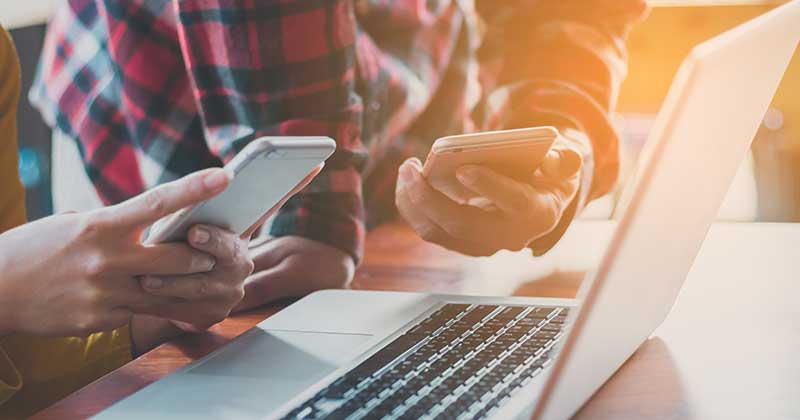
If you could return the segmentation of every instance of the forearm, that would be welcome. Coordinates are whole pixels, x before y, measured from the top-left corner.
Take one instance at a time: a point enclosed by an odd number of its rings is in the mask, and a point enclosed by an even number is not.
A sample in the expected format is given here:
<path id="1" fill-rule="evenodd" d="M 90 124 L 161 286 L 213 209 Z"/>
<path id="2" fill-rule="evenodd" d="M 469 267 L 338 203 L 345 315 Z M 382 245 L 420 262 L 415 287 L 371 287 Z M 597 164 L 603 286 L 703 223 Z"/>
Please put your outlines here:
<path id="1" fill-rule="evenodd" d="M 487 111 L 496 113 L 507 127 L 549 124 L 581 132 L 589 148 L 580 152 L 589 157 L 594 166 L 583 171 L 592 183 L 581 191 L 587 201 L 609 192 L 613 186 L 618 172 L 618 137 L 611 120 L 617 96 L 626 71 L 625 40 L 630 29 L 646 11 L 646 4 L 640 0 L 621 0 L 614 2 L 550 2 L 531 5 L 519 1 L 517 14 L 490 14 L 493 9 L 485 8 L 490 23 L 485 42 L 481 49 L 482 60 L 497 69 L 488 80 L 486 88 L 508 98 L 500 108 Z M 520 42 L 507 42 L 511 39 L 524 40 Z"/>
<path id="2" fill-rule="evenodd" d="M 363 209 L 359 169 L 368 153 L 361 142 L 362 99 L 356 92 L 355 46 L 356 22 L 350 1 L 343 0 L 307 2 L 302 8 L 278 7 L 274 1 L 243 2 L 182 0 L 177 2 L 181 49 L 193 87 L 193 93 L 203 118 L 209 150 L 226 162 L 247 143 L 261 136 L 329 136 L 337 142 L 336 152 L 327 161 L 322 173 L 302 192 L 284 206 L 272 227 L 272 234 L 278 236 L 297 235 L 332 245 L 359 259 L 363 245 Z M 219 49 L 198 46 L 234 45 L 240 42 L 242 33 L 255 34 L 247 48 Z M 225 18 L 228 14 L 219 11 L 234 9 L 252 18 L 246 20 Z M 297 28 L 318 28 L 312 32 Z M 279 35 L 280 43 L 270 41 Z"/>
<path id="3" fill-rule="evenodd" d="M 181 334 L 181 330 L 168 320 L 151 316 L 143 315 L 133 315 L 130 324 L 133 357 L 137 357 L 151 350 L 161 344 Z"/>

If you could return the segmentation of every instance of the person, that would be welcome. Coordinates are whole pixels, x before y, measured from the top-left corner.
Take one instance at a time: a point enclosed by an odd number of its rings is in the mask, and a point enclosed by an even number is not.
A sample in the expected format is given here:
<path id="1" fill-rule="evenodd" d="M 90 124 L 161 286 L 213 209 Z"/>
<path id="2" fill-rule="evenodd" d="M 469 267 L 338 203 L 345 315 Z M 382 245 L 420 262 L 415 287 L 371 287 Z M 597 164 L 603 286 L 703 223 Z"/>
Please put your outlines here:
<path id="1" fill-rule="evenodd" d="M 402 0 L 383 2 L 364 0 L 227 2 L 216 0 L 71 0 L 60 3 L 51 19 L 37 81 L 29 96 L 55 131 L 54 138 L 77 143 L 99 198 L 106 204 L 117 203 L 159 182 L 226 161 L 251 140 L 264 135 L 329 135 L 339 146 L 320 177 L 279 211 L 271 226 L 272 239 L 250 246 L 256 269 L 248 279 L 241 309 L 318 289 L 346 285 L 363 253 L 365 231 L 401 214 L 423 238 L 468 255 L 489 255 L 501 249 L 531 248 L 539 256 L 556 243 L 575 215 L 590 201 L 611 191 L 618 173 L 617 136 L 610 118 L 625 71 L 625 39 L 630 29 L 648 10 L 644 0 L 602 0 L 538 2 L 527 0 Z M 538 171 L 526 180 L 510 179 L 480 166 L 459 169 L 459 181 L 494 204 L 490 211 L 459 205 L 431 188 L 420 175 L 420 161 L 436 138 L 450 134 L 553 124 L 563 135 Z"/>
<path id="2" fill-rule="evenodd" d="M 220 168 L 204 170 L 163 185 L 116 205 L 83 213 L 60 214 L 25 224 L 24 190 L 17 173 L 16 121 L 15 116 L 20 89 L 19 63 L 8 33 L 0 27 L 0 418 L 24 418 L 127 362 L 133 357 L 182 332 L 203 330 L 225 318 L 242 297 L 244 280 L 252 271 L 254 263 L 246 251 L 247 238 L 213 226 L 195 225 L 190 229 L 188 242 L 143 246 L 139 240 L 142 230 L 163 216 L 216 195 L 225 189 L 231 178 L 228 172 Z"/>

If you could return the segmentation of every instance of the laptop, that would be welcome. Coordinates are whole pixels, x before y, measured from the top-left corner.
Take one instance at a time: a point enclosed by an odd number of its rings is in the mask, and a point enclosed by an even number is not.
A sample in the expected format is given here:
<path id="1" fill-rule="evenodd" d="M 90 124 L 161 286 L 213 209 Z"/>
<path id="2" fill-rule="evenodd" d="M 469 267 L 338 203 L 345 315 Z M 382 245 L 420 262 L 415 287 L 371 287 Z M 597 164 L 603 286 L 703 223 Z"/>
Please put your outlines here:
<path id="1" fill-rule="evenodd" d="M 505 297 L 473 297 L 414 293 L 332 290 L 313 293 L 268 319 L 219 350 L 119 402 L 96 417 L 120 419 L 165 418 L 179 419 L 216 418 L 326 419 L 511 418 L 565 419 L 573 415 L 652 333 L 669 312 L 735 174 L 744 157 L 800 39 L 800 0 L 784 5 L 696 47 L 679 70 L 652 131 L 635 183 L 626 191 L 625 206 L 609 246 L 597 269 L 587 276 L 576 299 Z"/>

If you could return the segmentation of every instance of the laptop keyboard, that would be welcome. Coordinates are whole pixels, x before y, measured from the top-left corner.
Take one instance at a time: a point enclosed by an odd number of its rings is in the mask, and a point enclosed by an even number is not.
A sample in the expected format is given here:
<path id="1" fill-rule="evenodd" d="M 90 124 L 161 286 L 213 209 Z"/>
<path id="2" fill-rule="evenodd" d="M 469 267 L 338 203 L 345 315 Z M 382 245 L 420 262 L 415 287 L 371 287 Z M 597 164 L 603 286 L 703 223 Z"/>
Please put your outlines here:
<path id="1" fill-rule="evenodd" d="M 553 362 L 548 352 L 561 337 L 567 308 L 491 305 L 447 304 L 322 390 L 284 417 L 290 419 L 411 419 L 429 418 L 475 419 L 487 416 Z"/>

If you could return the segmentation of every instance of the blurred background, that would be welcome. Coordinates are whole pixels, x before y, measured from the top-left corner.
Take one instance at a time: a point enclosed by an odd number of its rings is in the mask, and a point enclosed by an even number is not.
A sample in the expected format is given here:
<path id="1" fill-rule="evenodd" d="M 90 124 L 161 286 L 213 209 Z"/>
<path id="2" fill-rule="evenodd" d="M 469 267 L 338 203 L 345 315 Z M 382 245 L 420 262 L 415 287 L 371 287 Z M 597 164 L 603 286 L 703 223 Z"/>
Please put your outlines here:
<path id="1" fill-rule="evenodd" d="M 628 78 L 623 86 L 618 105 L 618 123 L 623 135 L 623 176 L 616 193 L 592 204 L 581 217 L 588 218 L 608 218 L 613 214 L 617 197 L 647 138 L 651 126 L 678 66 L 694 45 L 767 11 L 784 2 L 772 0 L 682 0 L 651 0 L 652 10 L 648 18 L 633 31 L 628 44 L 630 57 Z M 750 156 L 743 164 L 718 217 L 726 221 L 800 221 L 800 59 L 796 54 L 754 141 Z M 21 177 L 28 191 L 27 203 L 30 220 L 46 216 L 52 212 L 50 168 L 51 156 L 50 132 L 24 97 L 18 115 Z M 27 0 L 23 2 L 4 0 L 0 3 L 0 21 L 14 37 L 21 59 L 23 78 L 23 93 L 29 89 L 44 36 L 45 24 L 52 0 Z"/>

